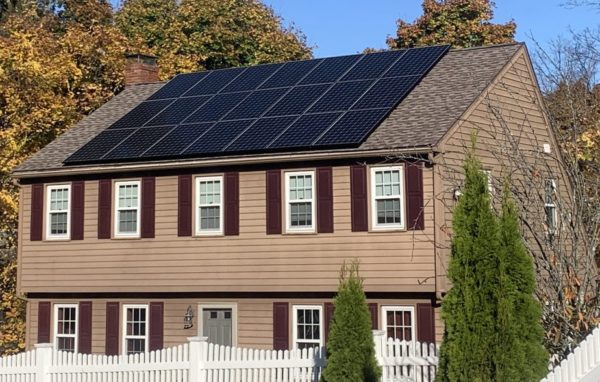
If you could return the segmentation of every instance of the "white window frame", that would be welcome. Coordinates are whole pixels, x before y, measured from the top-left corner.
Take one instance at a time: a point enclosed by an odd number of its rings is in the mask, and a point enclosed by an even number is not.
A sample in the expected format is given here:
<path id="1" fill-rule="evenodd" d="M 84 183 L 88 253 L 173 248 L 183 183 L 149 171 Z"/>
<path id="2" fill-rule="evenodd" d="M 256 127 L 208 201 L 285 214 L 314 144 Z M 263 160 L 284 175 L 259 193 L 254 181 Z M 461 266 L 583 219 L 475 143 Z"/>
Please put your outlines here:
<path id="1" fill-rule="evenodd" d="M 145 339 L 145 348 L 144 352 L 149 352 L 149 341 L 150 319 L 150 312 L 148 304 L 124 304 L 123 307 L 122 332 L 122 355 L 128 355 L 127 350 L 127 339 Z M 138 309 L 142 308 L 146 310 L 146 328 L 144 336 L 134 335 L 127 335 L 127 309 Z"/>
<path id="2" fill-rule="evenodd" d="M 316 230 L 316 222 L 317 218 L 316 213 L 316 200 L 315 196 L 316 192 L 316 178 L 314 170 L 309 170 L 307 171 L 294 171 L 285 173 L 285 204 L 286 226 L 286 231 L 293 233 L 314 233 Z M 289 196 L 290 190 L 290 181 L 291 177 L 300 176 L 311 175 L 312 185 L 311 199 L 299 199 L 291 200 Z M 311 226 L 303 227 L 291 227 L 291 211 L 290 204 L 299 202 L 311 202 Z"/>
<path id="3" fill-rule="evenodd" d="M 54 349 L 58 351 L 58 338 L 75 338 L 74 354 L 78 352 L 79 338 L 78 325 L 79 327 L 79 315 L 78 304 L 54 304 L 54 340 Z M 68 309 L 75 308 L 75 334 L 58 334 L 58 312 L 60 308 L 66 308 Z"/>
<path id="4" fill-rule="evenodd" d="M 197 176 L 195 179 L 195 207 L 194 211 L 195 221 L 195 232 L 197 236 L 216 235 L 223 235 L 224 229 L 224 178 L 221 174 L 217 176 Z M 219 181 L 220 189 L 220 202 L 217 204 L 208 204 L 200 205 L 200 183 L 207 181 Z M 219 206 L 219 229 L 209 229 L 201 230 L 201 220 L 200 207 L 214 207 Z"/>
<path id="5" fill-rule="evenodd" d="M 406 221 L 407 217 L 405 205 L 406 191 L 404 168 L 403 164 L 397 166 L 393 166 L 379 167 L 381 166 L 371 167 L 370 188 L 371 196 L 370 194 L 371 214 L 371 225 L 373 230 L 401 230 L 406 229 Z M 382 171 L 399 171 L 400 193 L 399 197 L 400 203 L 400 212 L 401 220 L 400 224 L 379 224 L 377 220 L 377 200 L 394 199 L 399 196 L 389 196 L 377 197 L 376 194 L 376 180 L 375 182 L 376 173 Z"/>
<path id="6" fill-rule="evenodd" d="M 553 235 L 557 232 L 558 228 L 558 211 L 556 203 L 556 199 L 557 187 L 556 180 L 551 178 L 545 178 L 544 181 L 544 211 L 545 223 L 547 227 L 547 232 L 549 235 Z M 546 208 L 552 207 L 554 212 L 553 215 L 555 227 L 551 228 L 547 223 L 547 217 Z M 552 197 L 553 199 L 553 203 L 547 203 L 546 184 L 548 182 L 552 182 L 552 189 L 553 193 Z"/>
<path id="7" fill-rule="evenodd" d="M 48 185 L 46 188 L 47 197 L 46 195 L 46 240 L 66 240 L 70 239 L 71 227 L 71 192 L 71 184 L 61 184 L 59 185 Z M 53 190 L 61 190 L 63 189 L 67 189 L 67 207 L 66 211 L 64 210 L 51 211 L 51 194 Z M 64 213 L 65 211 L 67 215 L 66 219 L 67 229 L 65 234 L 52 234 L 51 231 L 51 217 L 50 219 L 52 213 Z"/>
<path id="8" fill-rule="evenodd" d="M 292 347 L 297 350 L 297 344 L 299 341 L 302 342 L 314 343 L 320 347 L 324 346 L 324 328 L 323 305 L 292 305 L 293 311 L 292 310 L 293 317 L 293 340 Z M 319 310 L 319 338 L 318 342 L 315 340 L 298 340 L 297 317 L 297 310 Z"/>
<path id="9" fill-rule="evenodd" d="M 142 203 L 141 194 L 142 196 L 141 187 L 141 180 L 132 180 L 128 181 L 114 181 L 114 236 L 118 238 L 139 238 L 141 229 L 141 207 Z M 120 186 L 126 186 L 128 185 L 137 185 L 138 195 L 138 204 L 136 210 L 136 217 L 137 221 L 136 228 L 136 232 L 129 232 L 121 233 L 119 230 L 119 212 L 122 210 L 131 210 L 131 208 L 119 208 L 119 190 Z"/>
<path id="10" fill-rule="evenodd" d="M 409 342 L 416 343 L 416 324 L 415 306 L 396 305 L 392 306 L 382 306 L 381 308 L 382 324 L 382 328 L 385 332 L 385 336 L 387 337 L 387 329 L 388 325 L 387 320 L 387 313 L 391 311 L 394 312 L 410 312 L 411 316 L 411 335 L 412 341 L 404 341 Z"/>

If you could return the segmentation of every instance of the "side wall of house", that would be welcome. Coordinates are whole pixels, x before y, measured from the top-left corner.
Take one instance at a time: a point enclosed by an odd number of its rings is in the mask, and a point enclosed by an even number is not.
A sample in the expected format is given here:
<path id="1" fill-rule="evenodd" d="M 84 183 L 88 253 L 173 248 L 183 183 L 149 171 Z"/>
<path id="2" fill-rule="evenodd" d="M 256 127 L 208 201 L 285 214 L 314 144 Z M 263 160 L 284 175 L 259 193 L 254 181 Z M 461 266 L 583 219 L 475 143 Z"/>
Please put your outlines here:
<path id="1" fill-rule="evenodd" d="M 449 288 L 446 273 L 450 250 L 449 233 L 452 227 L 452 210 L 455 205 L 455 190 L 460 189 L 464 178 L 462 167 L 466 154 L 470 150 L 472 134 L 476 134 L 476 156 L 481 162 L 484 170 L 491 171 L 494 202 L 497 207 L 500 199 L 504 180 L 510 173 L 512 185 L 521 198 L 526 192 L 532 203 L 522 208 L 522 213 L 526 214 L 542 233 L 545 229 L 544 200 L 544 179 L 552 178 L 557 181 L 558 191 L 567 196 L 567 184 L 559 165 L 559 152 L 541 106 L 536 81 L 526 51 L 522 48 L 488 90 L 447 135 L 439 146 L 440 153 L 436 158 L 435 186 L 436 230 L 438 245 L 436 258 L 438 270 L 437 293 L 444 293 Z M 550 152 L 546 152 L 544 145 L 549 145 Z M 533 239 L 526 234 L 526 240 Z"/>

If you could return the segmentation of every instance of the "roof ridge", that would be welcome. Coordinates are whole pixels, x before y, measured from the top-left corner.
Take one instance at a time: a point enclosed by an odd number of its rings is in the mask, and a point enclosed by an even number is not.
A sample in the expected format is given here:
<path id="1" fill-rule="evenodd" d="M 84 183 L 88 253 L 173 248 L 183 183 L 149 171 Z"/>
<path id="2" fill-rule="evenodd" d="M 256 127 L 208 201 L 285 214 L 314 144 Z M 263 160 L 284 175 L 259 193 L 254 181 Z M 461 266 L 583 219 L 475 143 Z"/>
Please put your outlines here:
<path id="1" fill-rule="evenodd" d="M 520 46 L 525 46 L 525 42 L 513 42 L 509 43 L 495 44 L 481 46 L 477 46 L 462 48 L 456 48 L 452 47 L 448 52 L 449 53 L 453 53 L 465 51 L 479 50 L 488 49 L 498 48 L 502 47 L 515 46 L 519 45 Z"/>

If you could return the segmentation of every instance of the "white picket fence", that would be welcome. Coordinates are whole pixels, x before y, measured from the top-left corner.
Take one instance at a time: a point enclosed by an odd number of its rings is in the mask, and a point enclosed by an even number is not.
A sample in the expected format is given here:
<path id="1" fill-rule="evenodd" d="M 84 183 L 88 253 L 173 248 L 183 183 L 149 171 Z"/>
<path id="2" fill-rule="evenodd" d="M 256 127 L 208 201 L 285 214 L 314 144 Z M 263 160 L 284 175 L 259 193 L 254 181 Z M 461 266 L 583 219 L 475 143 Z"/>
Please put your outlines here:
<path id="1" fill-rule="evenodd" d="M 163 350 L 126 356 L 86 355 L 55 351 L 52 344 L 37 344 L 35 350 L 0 358 L 0 382 L 265 382 L 270 381 L 317 382 L 326 363 L 325 349 L 307 349 L 286 351 L 264 350 L 222 346 L 208 343 L 206 337 L 191 337 L 188 343 Z M 434 380 L 438 349 L 434 345 L 399 341 L 385 338 L 385 331 L 374 331 L 375 348 L 378 360 L 383 369 L 383 382 L 430 382 Z"/>
<path id="2" fill-rule="evenodd" d="M 581 342 L 577 348 L 551 372 L 540 382 L 596 382 L 600 381 L 600 328 L 596 328 L 591 334 L 587 336 L 585 340 Z"/>

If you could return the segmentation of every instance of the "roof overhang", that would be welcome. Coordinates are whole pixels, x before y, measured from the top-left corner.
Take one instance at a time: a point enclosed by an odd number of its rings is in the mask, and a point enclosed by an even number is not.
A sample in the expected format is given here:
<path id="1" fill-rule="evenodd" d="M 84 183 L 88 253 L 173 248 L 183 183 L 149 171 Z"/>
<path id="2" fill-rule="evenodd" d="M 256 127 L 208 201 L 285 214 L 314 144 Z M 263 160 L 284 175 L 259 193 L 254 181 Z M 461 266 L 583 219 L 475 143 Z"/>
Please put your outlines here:
<path id="1" fill-rule="evenodd" d="M 358 158 L 379 157 L 397 157 L 415 154 L 423 154 L 432 152 L 432 148 L 428 145 L 419 147 L 366 150 L 355 149 L 313 152 L 287 153 L 283 154 L 279 153 L 241 156 L 206 158 L 181 160 L 113 164 L 101 164 L 58 168 L 44 170 L 15 172 L 11 175 L 17 179 L 83 175 L 145 171 L 163 170 L 189 168 L 201 168 L 221 166 L 234 166 L 289 162 L 333 160 Z"/>

